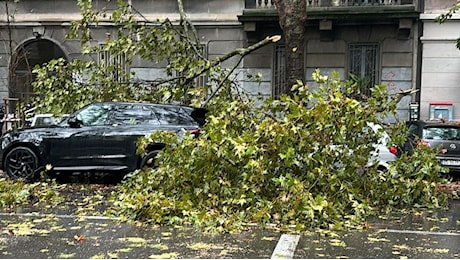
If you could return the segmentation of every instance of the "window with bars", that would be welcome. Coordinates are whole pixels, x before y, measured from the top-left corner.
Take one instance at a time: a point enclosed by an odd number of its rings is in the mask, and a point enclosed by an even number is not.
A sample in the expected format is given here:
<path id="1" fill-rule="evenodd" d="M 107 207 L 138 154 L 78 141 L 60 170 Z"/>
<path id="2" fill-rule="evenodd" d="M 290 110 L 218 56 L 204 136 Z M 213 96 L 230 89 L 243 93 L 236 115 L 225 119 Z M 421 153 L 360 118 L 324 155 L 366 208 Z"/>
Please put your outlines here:
<path id="1" fill-rule="evenodd" d="M 208 76 L 205 72 L 205 74 L 200 75 L 194 79 L 195 86 L 205 86 L 208 80 Z M 206 44 L 199 44 L 201 45 L 197 46 L 197 51 L 201 52 L 199 53 L 201 54 L 192 54 L 196 57 L 194 58 L 199 58 L 198 55 L 202 56 L 203 58 L 207 58 L 207 51 Z M 185 76 L 183 72 L 184 71 L 176 71 L 175 74 L 178 77 Z"/>
<path id="2" fill-rule="evenodd" d="M 109 50 L 105 50 L 104 44 L 100 44 L 99 59 L 100 66 L 104 66 L 106 73 L 111 76 L 111 79 L 119 82 L 123 82 L 127 80 L 126 78 L 128 71 L 126 60 L 126 56 L 123 52 L 117 55 L 113 55 Z"/>
<path id="3" fill-rule="evenodd" d="M 375 84 L 379 84 L 379 45 L 375 43 L 353 43 L 349 45 L 349 56 L 348 71 L 352 78 L 357 82 L 360 89 L 361 94 L 368 96 L 370 94 L 370 90 Z"/>
<path id="4" fill-rule="evenodd" d="M 275 98 L 279 97 L 282 91 L 283 87 L 283 86 L 286 82 L 286 77 L 285 56 L 285 46 L 283 45 L 275 45 L 274 56 L 273 76 L 272 93 L 272 97 Z"/>

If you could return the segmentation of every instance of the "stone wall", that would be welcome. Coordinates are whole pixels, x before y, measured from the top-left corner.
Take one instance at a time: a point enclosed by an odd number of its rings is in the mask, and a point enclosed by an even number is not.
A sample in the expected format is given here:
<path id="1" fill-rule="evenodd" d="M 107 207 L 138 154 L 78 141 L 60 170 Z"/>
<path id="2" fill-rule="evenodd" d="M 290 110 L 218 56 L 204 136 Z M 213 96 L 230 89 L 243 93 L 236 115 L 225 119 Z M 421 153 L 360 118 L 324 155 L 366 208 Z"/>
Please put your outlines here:
<path id="1" fill-rule="evenodd" d="M 457 1 L 453 0 L 439 1 L 433 0 L 425 0 L 426 7 L 425 12 L 420 16 L 423 23 L 423 34 L 421 38 L 423 49 L 423 56 L 421 69 L 420 115 L 422 119 L 430 119 L 430 104 L 441 102 L 453 104 L 453 119 L 460 119 L 460 50 L 456 48 L 456 41 L 460 34 L 460 14 L 454 14 L 451 19 L 441 25 L 433 20 L 440 15 L 447 12 Z"/>

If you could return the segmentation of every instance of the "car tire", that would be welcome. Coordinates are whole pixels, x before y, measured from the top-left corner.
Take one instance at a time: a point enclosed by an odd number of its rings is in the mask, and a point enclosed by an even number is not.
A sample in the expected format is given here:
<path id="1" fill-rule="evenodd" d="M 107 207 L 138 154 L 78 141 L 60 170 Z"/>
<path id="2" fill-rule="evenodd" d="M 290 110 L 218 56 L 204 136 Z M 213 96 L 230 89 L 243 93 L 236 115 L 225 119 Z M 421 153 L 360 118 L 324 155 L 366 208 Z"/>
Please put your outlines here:
<path id="1" fill-rule="evenodd" d="M 140 166 L 141 169 L 145 167 L 150 168 L 154 168 L 155 164 L 155 159 L 159 152 L 160 151 L 152 151 L 142 158 L 142 160 Z"/>
<path id="2" fill-rule="evenodd" d="M 378 166 L 377 169 L 377 173 L 380 175 L 384 174 L 389 170 L 385 167 L 383 166 Z"/>
<path id="3" fill-rule="evenodd" d="M 35 177 L 37 171 L 39 167 L 39 159 L 35 152 L 31 149 L 27 147 L 16 147 L 9 151 L 6 155 L 4 161 L 4 169 L 8 176 L 12 179 L 23 179 L 27 181 L 33 181 Z"/>

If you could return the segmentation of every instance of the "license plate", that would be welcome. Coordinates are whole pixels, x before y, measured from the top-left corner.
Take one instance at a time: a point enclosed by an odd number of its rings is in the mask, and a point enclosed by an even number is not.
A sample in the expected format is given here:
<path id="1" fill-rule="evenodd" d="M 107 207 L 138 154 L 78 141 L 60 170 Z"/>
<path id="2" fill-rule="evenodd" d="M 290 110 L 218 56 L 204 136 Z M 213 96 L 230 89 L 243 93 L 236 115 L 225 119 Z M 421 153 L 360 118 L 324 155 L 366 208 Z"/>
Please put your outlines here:
<path id="1" fill-rule="evenodd" d="M 460 160 L 442 160 L 441 163 L 442 165 L 451 166 L 460 166 Z"/>

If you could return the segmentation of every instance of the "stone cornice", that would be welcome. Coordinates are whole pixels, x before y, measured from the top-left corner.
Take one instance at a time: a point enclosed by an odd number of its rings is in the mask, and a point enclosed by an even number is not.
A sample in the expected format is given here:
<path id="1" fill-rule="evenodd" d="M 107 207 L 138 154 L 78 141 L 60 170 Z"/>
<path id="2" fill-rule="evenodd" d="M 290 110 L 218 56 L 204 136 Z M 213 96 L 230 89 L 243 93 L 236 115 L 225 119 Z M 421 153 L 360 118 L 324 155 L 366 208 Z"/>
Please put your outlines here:
<path id="1" fill-rule="evenodd" d="M 424 13 L 420 14 L 420 19 L 423 20 L 433 20 L 437 17 L 441 15 L 443 13 Z M 460 20 L 460 14 L 459 14 L 456 13 L 452 15 L 451 20 Z"/>
<path id="2" fill-rule="evenodd" d="M 49 23 L 68 23 L 82 19 L 80 13 L 69 13 L 65 14 L 16 14 L 10 24 L 26 24 Z M 238 20 L 237 14 L 225 13 L 197 13 L 195 14 L 187 14 L 187 18 L 191 20 L 194 24 L 198 24 L 202 23 L 207 24 L 211 23 L 214 24 L 224 24 L 228 23 L 233 24 L 240 24 Z M 138 17 L 138 22 L 154 22 L 158 20 L 163 20 L 168 19 L 174 22 L 178 22 L 180 18 L 179 14 L 165 13 L 158 13 L 154 14 L 143 14 L 143 17 Z M 6 24 L 6 15 L 0 15 L 0 24 Z M 108 19 L 100 22 L 111 22 Z"/>

